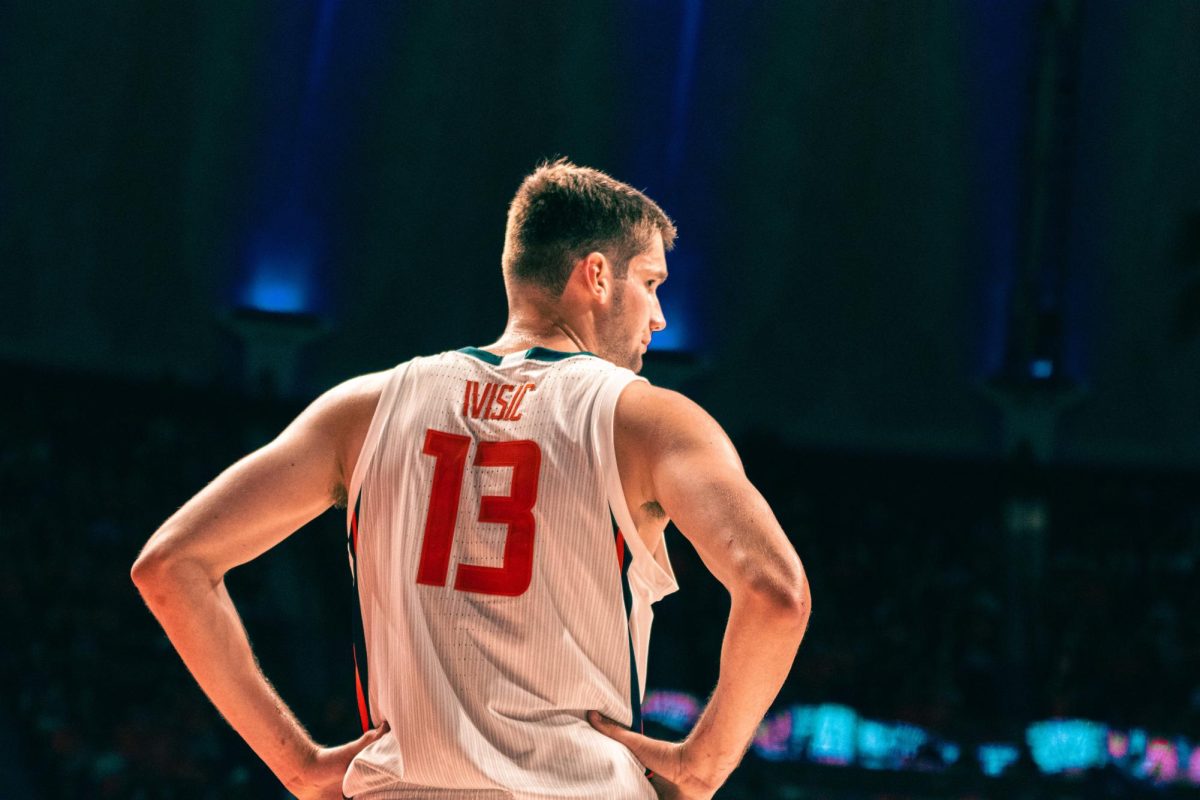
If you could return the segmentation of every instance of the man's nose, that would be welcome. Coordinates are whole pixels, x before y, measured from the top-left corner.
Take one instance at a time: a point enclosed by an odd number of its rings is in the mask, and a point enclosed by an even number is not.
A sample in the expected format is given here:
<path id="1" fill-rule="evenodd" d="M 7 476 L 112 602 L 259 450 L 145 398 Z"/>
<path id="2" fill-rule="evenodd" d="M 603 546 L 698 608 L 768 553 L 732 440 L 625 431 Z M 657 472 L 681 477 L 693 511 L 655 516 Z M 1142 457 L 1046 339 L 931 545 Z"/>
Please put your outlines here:
<path id="1" fill-rule="evenodd" d="M 656 332 L 665 329 L 666 323 L 659 300 L 656 296 L 651 310 L 650 325 L 651 332 Z"/>

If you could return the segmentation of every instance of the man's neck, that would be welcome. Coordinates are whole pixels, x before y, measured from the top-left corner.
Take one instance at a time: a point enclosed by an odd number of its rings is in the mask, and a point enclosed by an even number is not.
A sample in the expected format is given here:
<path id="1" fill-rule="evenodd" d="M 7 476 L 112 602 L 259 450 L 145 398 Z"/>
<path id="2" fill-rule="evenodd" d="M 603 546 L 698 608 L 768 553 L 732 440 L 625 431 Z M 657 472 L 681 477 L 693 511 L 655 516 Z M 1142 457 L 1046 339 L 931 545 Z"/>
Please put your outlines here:
<path id="1" fill-rule="evenodd" d="M 483 347 L 484 350 L 501 355 L 537 347 L 566 352 L 584 351 L 588 349 L 579 334 L 565 323 L 544 321 L 539 324 L 511 320 L 501 337 L 495 343 Z"/>

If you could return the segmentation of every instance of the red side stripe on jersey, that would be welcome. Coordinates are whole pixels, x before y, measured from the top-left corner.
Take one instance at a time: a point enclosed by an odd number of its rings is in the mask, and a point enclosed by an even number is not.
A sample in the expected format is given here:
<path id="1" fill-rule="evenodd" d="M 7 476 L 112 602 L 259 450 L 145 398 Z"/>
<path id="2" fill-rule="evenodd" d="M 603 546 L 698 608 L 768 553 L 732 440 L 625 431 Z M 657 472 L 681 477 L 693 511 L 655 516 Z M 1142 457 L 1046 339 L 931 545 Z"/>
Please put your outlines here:
<path id="1" fill-rule="evenodd" d="M 368 697 L 369 691 L 368 656 L 363 625 L 361 598 L 358 591 L 358 518 L 361 513 L 361 493 L 356 501 L 351 517 L 351 528 L 348 538 L 348 547 L 350 551 L 351 587 L 353 594 L 352 629 L 352 652 L 355 675 L 355 690 L 360 719 L 364 732 L 371 728 L 371 713 Z M 360 661 L 359 652 L 363 654 Z"/>
<path id="2" fill-rule="evenodd" d="M 362 684 L 358 665 L 357 648 L 352 645 L 352 652 L 354 656 L 357 701 L 361 724 L 364 732 L 370 730 L 370 723 L 366 699 Z"/>
<path id="3" fill-rule="evenodd" d="M 610 515 L 619 559 L 618 563 L 623 601 L 626 612 L 626 631 L 629 650 L 630 678 L 630 706 L 632 714 L 632 724 L 629 728 L 644 732 L 641 710 L 640 686 L 636 660 L 633 646 L 632 629 L 629 615 L 632 615 L 633 600 L 628 578 L 628 573 L 633 559 L 632 551 L 624 546 L 624 537 L 615 517 Z"/>

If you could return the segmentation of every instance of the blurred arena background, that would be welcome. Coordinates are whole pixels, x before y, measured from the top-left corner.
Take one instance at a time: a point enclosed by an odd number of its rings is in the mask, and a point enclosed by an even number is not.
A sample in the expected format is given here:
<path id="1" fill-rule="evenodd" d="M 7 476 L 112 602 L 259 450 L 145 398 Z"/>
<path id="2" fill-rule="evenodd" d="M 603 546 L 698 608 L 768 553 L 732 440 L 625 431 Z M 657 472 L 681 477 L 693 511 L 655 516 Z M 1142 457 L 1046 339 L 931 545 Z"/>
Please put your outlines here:
<path id="1" fill-rule="evenodd" d="M 846 799 L 1200 797 L 1200 122 L 1200 2 L 1069 0 L 748 3 L 705 0 L 348 3 L 335 0 L 183 3 L 60 0 L 0 5 L 0 587 L 6 637 L 0 652 L 0 794 L 7 797 L 280 798 L 283 790 L 204 698 L 135 592 L 128 567 L 156 526 L 229 463 L 271 438 L 315 395 L 341 380 L 422 354 L 494 340 L 506 319 L 499 265 L 506 202 L 538 160 L 562 154 L 643 188 L 675 218 L 681 235 L 662 294 L 669 327 L 647 360 L 650 380 L 688 392 L 724 424 L 808 567 L 815 613 L 792 674 L 747 757 L 719 798 Z M 358 731 L 349 635 L 352 608 L 341 514 L 331 511 L 228 581 L 266 672 L 317 738 L 342 742 Z M 659 735 L 682 735 L 715 682 L 727 597 L 677 531 L 667 532 L 682 590 L 657 606 L 646 711 Z"/>

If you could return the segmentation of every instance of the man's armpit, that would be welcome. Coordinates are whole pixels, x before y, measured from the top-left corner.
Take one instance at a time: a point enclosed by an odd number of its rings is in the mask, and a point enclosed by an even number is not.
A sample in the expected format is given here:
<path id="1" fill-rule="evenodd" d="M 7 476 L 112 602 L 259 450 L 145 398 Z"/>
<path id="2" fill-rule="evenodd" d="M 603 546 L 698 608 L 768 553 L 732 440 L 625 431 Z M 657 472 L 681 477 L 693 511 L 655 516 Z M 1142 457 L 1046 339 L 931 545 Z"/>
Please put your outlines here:
<path id="1" fill-rule="evenodd" d="M 666 517 L 666 513 L 662 507 L 657 501 L 652 500 L 642 504 L 642 511 L 646 513 L 651 519 L 661 519 Z"/>

